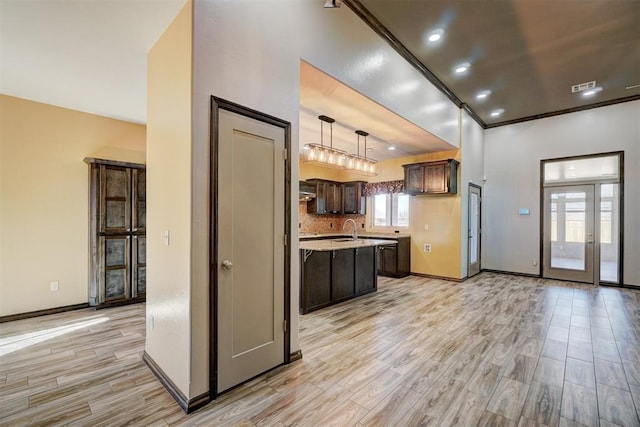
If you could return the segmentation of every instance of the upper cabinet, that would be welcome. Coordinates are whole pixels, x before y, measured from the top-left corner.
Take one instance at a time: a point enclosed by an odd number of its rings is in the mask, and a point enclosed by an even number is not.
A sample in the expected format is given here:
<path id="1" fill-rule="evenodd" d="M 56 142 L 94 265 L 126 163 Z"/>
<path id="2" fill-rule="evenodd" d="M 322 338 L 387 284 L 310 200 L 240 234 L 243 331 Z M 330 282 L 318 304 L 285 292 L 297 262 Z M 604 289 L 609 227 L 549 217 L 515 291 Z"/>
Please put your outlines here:
<path id="1" fill-rule="evenodd" d="M 364 194 L 364 181 L 356 181 L 343 183 L 332 181 L 317 179 L 310 179 L 305 182 L 313 185 L 316 197 L 307 203 L 307 212 L 311 214 L 365 214 L 366 205 Z"/>
<path id="2" fill-rule="evenodd" d="M 444 194 L 457 194 L 457 167 L 460 163 L 453 159 L 438 161 L 403 165 L 404 171 L 405 193 L 413 195 Z"/>
<path id="3" fill-rule="evenodd" d="M 336 214 L 342 214 L 342 188 L 340 183 L 334 182 L 329 182 L 325 184 L 327 189 L 326 194 L 326 207 L 327 213 Z"/>
<path id="4" fill-rule="evenodd" d="M 366 212 L 366 203 L 364 193 L 364 189 L 365 181 L 354 181 L 352 182 L 348 182 L 342 183 L 342 205 L 344 214 L 357 214 L 364 215 Z"/>

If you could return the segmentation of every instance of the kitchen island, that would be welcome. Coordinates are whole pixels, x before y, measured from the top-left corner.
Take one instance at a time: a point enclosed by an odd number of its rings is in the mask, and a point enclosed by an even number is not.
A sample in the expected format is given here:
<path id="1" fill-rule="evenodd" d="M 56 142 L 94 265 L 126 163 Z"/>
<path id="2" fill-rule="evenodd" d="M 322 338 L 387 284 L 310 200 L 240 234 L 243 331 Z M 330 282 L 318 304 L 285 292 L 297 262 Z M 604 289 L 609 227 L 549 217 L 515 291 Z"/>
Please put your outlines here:
<path id="1" fill-rule="evenodd" d="M 303 314 L 362 295 L 372 292 L 377 291 L 377 252 L 379 247 L 397 243 L 391 240 L 371 239 L 356 239 L 344 237 L 336 239 L 301 241 L 299 246 L 301 266 L 300 271 L 300 312 Z"/>

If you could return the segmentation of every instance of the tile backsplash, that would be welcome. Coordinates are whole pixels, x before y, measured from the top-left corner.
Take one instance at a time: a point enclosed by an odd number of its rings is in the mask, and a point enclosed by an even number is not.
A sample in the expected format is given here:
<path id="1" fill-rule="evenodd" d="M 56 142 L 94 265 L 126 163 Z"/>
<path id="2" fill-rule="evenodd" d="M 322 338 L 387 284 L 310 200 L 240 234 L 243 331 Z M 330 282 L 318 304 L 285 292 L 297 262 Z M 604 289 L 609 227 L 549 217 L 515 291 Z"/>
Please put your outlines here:
<path id="1" fill-rule="evenodd" d="M 359 231 L 364 231 L 364 229 L 366 215 L 335 215 L 329 214 L 323 215 L 307 214 L 307 202 L 299 202 L 299 233 L 322 233 L 343 232 L 342 228 L 346 219 L 353 219 L 356 223 Z M 352 227 L 350 224 L 344 232 L 352 232 Z"/>

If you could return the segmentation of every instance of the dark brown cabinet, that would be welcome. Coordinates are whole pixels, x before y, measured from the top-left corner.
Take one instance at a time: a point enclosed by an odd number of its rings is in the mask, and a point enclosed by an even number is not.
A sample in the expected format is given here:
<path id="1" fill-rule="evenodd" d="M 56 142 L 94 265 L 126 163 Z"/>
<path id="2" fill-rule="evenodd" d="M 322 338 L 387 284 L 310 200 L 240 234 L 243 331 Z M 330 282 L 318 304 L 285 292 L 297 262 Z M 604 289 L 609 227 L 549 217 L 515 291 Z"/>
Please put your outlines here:
<path id="1" fill-rule="evenodd" d="M 311 180 L 307 180 L 306 182 L 315 186 L 315 191 L 316 197 L 307 203 L 307 212 L 313 214 L 338 214 L 342 213 L 342 191 L 340 183 L 325 180 L 313 179 Z"/>
<path id="2" fill-rule="evenodd" d="M 327 213 L 336 214 L 342 214 L 342 188 L 340 183 L 332 182 L 326 182 L 326 209 Z"/>
<path id="3" fill-rule="evenodd" d="M 304 314 L 331 305 L 377 290 L 376 257 L 377 249 L 373 246 L 368 247 L 323 251 L 300 250 L 301 263 L 300 274 L 300 312 Z"/>
<path id="4" fill-rule="evenodd" d="M 357 214 L 364 215 L 366 212 L 366 200 L 364 194 L 364 185 L 367 183 L 363 181 L 354 181 L 352 182 L 348 182 L 342 183 L 342 210 L 344 214 Z"/>
<path id="5" fill-rule="evenodd" d="M 304 313 L 329 305 L 331 301 L 331 282 L 332 278 L 331 265 L 332 251 L 314 251 L 305 253 L 303 249 L 300 254 L 301 258 L 301 292 L 301 311 Z"/>
<path id="6" fill-rule="evenodd" d="M 364 247 L 355 249 L 355 294 L 360 295 L 377 290 L 376 257 L 376 253 L 379 247 Z"/>
<path id="7" fill-rule="evenodd" d="M 332 272 L 331 287 L 332 292 L 331 297 L 332 301 L 340 301 L 353 296 L 355 292 L 355 277 L 354 273 L 355 263 L 355 249 L 346 249 L 342 250 L 333 250 L 332 253 L 331 268 Z"/>
<path id="8" fill-rule="evenodd" d="M 305 180 L 305 184 L 313 186 L 316 197 L 307 203 L 307 212 L 311 214 L 365 214 L 366 208 L 364 193 L 364 181 L 356 181 L 343 183 L 318 179 Z"/>
<path id="9" fill-rule="evenodd" d="M 457 194 L 457 168 L 460 163 L 452 158 L 447 160 L 403 165 L 404 171 L 404 175 L 405 193 L 413 195 L 444 194 Z"/>
<path id="10" fill-rule="evenodd" d="M 401 278 L 410 275 L 410 237 L 401 237 L 394 240 L 397 240 L 397 244 L 392 244 L 379 246 L 378 259 L 378 274 L 382 276 Z"/>
<path id="11" fill-rule="evenodd" d="M 98 307 L 133 302 L 144 301 L 146 290 L 146 174 L 145 165 L 90 158 L 86 158 L 85 162 L 89 164 L 89 172 L 90 204 L 89 208 L 90 226 L 89 246 L 90 250 L 89 281 L 89 304 Z"/>

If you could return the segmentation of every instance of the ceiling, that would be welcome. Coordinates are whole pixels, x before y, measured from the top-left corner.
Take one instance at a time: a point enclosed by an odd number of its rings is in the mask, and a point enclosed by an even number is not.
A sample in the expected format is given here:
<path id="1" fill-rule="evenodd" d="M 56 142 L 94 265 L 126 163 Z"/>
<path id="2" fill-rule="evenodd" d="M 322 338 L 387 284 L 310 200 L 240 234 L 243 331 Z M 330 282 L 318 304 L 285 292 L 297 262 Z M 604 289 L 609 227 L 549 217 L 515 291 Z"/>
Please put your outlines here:
<path id="1" fill-rule="evenodd" d="M 388 29 L 387 39 L 400 43 L 427 74 L 433 74 L 453 101 L 469 109 L 481 123 L 490 126 L 524 118 L 640 95 L 640 88 L 624 89 L 640 83 L 640 4 L 638 0 L 600 1 L 478 1 L 342 0 L 378 31 Z M 124 1 L 120 0 L 0 0 L 0 93 L 138 123 L 146 123 L 146 55 L 187 0 Z M 347 87 L 321 77 L 305 80 L 303 74 L 301 87 L 300 142 L 318 142 L 319 114 L 335 115 L 334 143 L 349 152 L 356 151 L 355 130 L 359 128 L 370 133 L 368 155 L 378 160 L 416 154 L 415 142 L 420 140 L 420 153 L 452 148 L 430 134 Z M 599 90 L 592 99 L 570 93 L 570 85 L 596 79 Z M 438 27 L 443 30 L 442 39 L 435 44 L 425 43 L 425 36 Z M 452 74 L 452 68 L 461 62 L 469 62 L 471 66 L 465 75 Z M 479 90 L 492 90 L 484 101 L 475 100 Z M 489 115 L 495 109 L 505 109 L 499 118 Z M 386 149 L 392 145 L 398 148 L 393 152 Z"/>
<path id="2" fill-rule="evenodd" d="M 321 122 L 318 118 L 319 115 L 326 115 L 337 120 L 333 125 L 333 147 L 356 155 L 358 150 L 356 130 L 362 130 L 368 133 L 366 156 L 378 161 L 430 152 L 450 150 L 455 148 L 411 122 L 401 117 L 302 60 L 300 68 L 300 148 L 304 149 L 306 143 L 321 143 Z M 331 145 L 329 124 L 324 123 L 323 145 Z M 360 155 L 364 155 L 364 138 L 360 137 Z"/>
<path id="3" fill-rule="evenodd" d="M 536 1 L 508 0 L 487 1 L 471 0 L 440 0 L 418 1 L 394 0 L 343 0 L 377 31 L 408 50 L 408 54 L 437 79 L 449 90 L 453 100 L 468 107 L 481 123 L 488 126 L 529 119 L 593 105 L 618 102 L 627 98 L 640 95 L 640 0 L 586 0 L 574 1 L 540 0 Z M 596 92 L 590 96 L 583 96 L 587 91 L 572 94 L 570 86 L 596 80 Z M 470 64 L 467 72 L 455 73 L 456 66 L 465 63 Z M 431 42 L 427 39 L 437 30 L 442 34 L 439 40 Z M 475 97 L 482 91 L 491 91 L 483 100 Z"/>
<path id="4" fill-rule="evenodd" d="M 31 100 L 137 123 L 146 123 L 146 61 L 148 52 L 184 5 L 186 0 L 125 1 L 121 0 L 0 0 L 0 93 Z"/>

